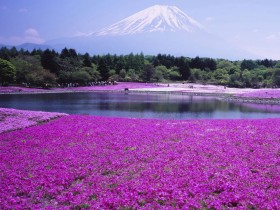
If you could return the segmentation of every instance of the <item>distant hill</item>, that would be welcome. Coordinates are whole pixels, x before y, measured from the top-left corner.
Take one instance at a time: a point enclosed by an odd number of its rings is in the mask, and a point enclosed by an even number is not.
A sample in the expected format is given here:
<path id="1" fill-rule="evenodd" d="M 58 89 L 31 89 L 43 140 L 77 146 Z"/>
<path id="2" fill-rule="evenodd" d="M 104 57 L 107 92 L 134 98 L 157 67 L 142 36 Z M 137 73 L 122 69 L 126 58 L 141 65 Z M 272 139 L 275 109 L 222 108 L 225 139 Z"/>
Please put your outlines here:
<path id="1" fill-rule="evenodd" d="M 30 51 L 30 52 L 34 50 L 35 49 L 39 49 L 43 50 L 50 49 L 55 49 L 52 46 L 48 45 L 41 44 L 29 43 L 23 43 L 23 44 L 15 46 L 17 50 L 23 49 L 26 50 Z M 14 46 L 2 44 L 0 44 L 0 48 L 5 47 L 9 49 L 11 49 L 13 46 L 14 48 Z"/>
<path id="2" fill-rule="evenodd" d="M 0 44 L 0 48 L 5 47 L 9 49 L 13 47 L 12 46 L 3 44 Z"/>
<path id="3" fill-rule="evenodd" d="M 35 49 L 39 49 L 44 50 L 48 49 L 52 49 L 54 48 L 48 45 L 40 44 L 29 43 L 25 43 L 17 46 L 15 47 L 19 50 L 22 49 L 26 50 L 31 51 Z"/>

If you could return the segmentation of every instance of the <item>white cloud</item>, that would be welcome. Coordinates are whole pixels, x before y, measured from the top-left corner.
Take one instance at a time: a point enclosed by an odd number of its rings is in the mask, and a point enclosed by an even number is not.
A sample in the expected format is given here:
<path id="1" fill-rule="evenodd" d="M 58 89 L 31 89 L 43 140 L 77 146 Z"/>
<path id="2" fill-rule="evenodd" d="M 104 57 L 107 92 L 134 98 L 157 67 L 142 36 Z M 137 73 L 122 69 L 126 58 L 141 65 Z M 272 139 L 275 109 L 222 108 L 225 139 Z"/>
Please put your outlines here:
<path id="1" fill-rule="evenodd" d="M 25 37 L 38 37 L 39 35 L 38 31 L 36 29 L 32 28 L 28 28 L 27 31 L 26 29 L 24 33 Z"/>
<path id="2" fill-rule="evenodd" d="M 208 22 L 211 22 L 215 20 L 215 18 L 210 16 L 211 17 L 206 17 L 206 19 L 204 19 Z"/>
<path id="3" fill-rule="evenodd" d="M 74 37 L 87 36 L 88 36 L 92 33 L 87 33 L 79 31 L 78 31 L 74 33 Z"/>
<path id="4" fill-rule="evenodd" d="M 271 35 L 266 36 L 266 40 L 280 40 L 280 32 L 276 32 L 278 33 L 269 34 Z"/>
<path id="5" fill-rule="evenodd" d="M 24 8 L 20 8 L 18 11 L 21 13 L 27 13 L 28 11 L 28 9 Z"/>
<path id="6" fill-rule="evenodd" d="M 12 45 L 17 45 L 25 43 L 31 43 L 40 44 L 44 42 L 44 39 L 40 36 L 38 31 L 36 29 L 32 28 L 27 28 L 29 29 L 25 30 L 22 36 L 16 36 L 4 37 L 0 37 L 0 43 Z"/>

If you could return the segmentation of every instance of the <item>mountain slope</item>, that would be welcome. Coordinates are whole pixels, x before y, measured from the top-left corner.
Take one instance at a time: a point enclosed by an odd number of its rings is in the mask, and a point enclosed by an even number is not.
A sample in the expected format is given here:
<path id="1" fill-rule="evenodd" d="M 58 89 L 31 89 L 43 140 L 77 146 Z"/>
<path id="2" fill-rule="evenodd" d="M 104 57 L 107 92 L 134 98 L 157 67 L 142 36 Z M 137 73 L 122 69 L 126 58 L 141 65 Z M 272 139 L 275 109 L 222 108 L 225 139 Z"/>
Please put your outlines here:
<path id="1" fill-rule="evenodd" d="M 155 5 L 139 12 L 124 19 L 116 23 L 97 32 L 92 34 L 97 36 L 112 35 L 129 35 L 141 33 L 162 31 L 160 32 L 173 31 L 173 32 L 180 31 L 184 31 L 191 32 L 202 28 L 202 25 L 175 6 Z"/>
<path id="2" fill-rule="evenodd" d="M 184 56 L 193 57 L 197 56 L 204 57 L 235 59 L 254 58 L 255 56 L 244 51 L 212 34 L 208 33 L 201 24 L 175 6 L 155 5 L 134 14 L 110 26 L 104 28 L 99 31 L 83 36 L 53 40 L 45 43 L 52 46 L 56 49 L 66 47 L 71 47 L 82 53 L 87 52 L 93 54 L 126 54 L 133 53 L 156 54 L 161 53 L 168 54 L 172 54 L 176 56 Z"/>

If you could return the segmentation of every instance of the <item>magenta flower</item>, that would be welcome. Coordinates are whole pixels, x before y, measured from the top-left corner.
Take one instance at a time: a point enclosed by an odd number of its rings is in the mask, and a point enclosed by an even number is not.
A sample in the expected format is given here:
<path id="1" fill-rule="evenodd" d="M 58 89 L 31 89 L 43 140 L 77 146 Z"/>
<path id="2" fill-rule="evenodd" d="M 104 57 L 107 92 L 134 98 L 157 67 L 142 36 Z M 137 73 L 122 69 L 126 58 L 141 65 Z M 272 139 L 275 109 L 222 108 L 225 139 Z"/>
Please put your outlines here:
<path id="1" fill-rule="evenodd" d="M 0 209 L 87 209 L 200 209 L 226 209 L 230 208 L 245 209 L 280 209 L 280 179 L 279 175 L 280 145 L 280 119 L 244 120 L 162 120 L 132 119 L 88 116 L 68 115 L 47 123 L 15 131 L 0 134 L 0 170 L 1 174 L 0 191 Z"/>

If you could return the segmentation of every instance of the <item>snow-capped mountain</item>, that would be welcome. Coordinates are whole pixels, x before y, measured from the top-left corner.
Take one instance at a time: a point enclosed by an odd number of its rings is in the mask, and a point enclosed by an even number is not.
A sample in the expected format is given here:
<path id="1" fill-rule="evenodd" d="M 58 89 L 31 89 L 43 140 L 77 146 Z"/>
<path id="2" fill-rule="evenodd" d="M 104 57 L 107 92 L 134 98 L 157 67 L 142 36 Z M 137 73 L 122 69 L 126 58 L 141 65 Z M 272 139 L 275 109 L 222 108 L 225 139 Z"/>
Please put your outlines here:
<path id="1" fill-rule="evenodd" d="M 97 32 L 92 34 L 97 36 L 112 35 L 129 35 L 141 33 L 154 32 L 163 32 L 170 31 L 174 32 L 181 31 L 192 32 L 202 28 L 202 25 L 175 6 L 159 5 L 155 5 L 134 14 L 116 23 Z"/>
<path id="2" fill-rule="evenodd" d="M 142 53 L 149 55 L 155 55 L 159 53 L 164 54 L 171 54 L 177 56 L 182 56 L 195 57 L 195 56 L 206 57 L 236 59 L 242 59 L 250 57 L 248 53 L 225 41 L 213 34 L 209 34 L 204 26 L 175 6 L 155 5 L 134 14 L 118 22 L 93 33 L 76 37 L 68 38 L 63 38 L 46 42 L 45 44 L 52 46 L 56 49 L 67 47 L 73 48 L 82 53 L 87 52 L 91 54 L 117 54 Z"/>

